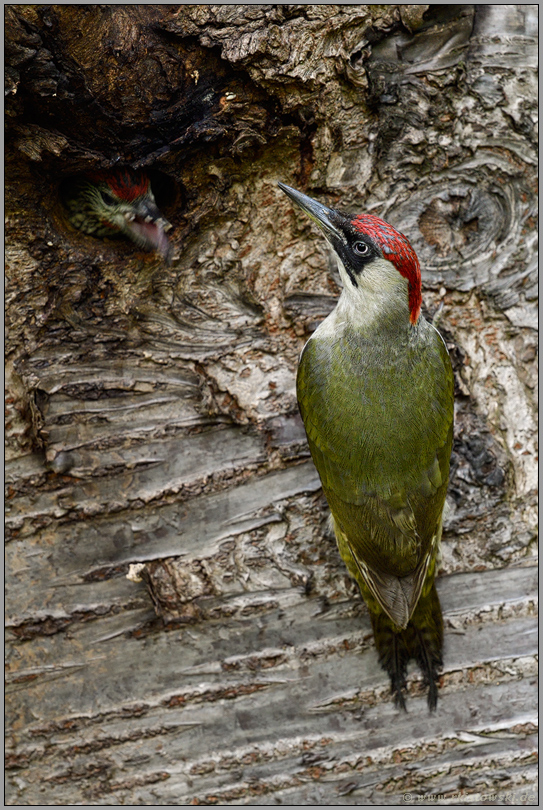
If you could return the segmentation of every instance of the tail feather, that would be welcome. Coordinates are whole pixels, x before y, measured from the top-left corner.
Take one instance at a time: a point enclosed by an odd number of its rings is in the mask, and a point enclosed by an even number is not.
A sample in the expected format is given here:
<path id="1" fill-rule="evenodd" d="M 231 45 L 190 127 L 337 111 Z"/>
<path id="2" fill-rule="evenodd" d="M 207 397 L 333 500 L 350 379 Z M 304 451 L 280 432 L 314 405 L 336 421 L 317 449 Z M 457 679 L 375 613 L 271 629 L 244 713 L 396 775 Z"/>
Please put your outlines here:
<path id="1" fill-rule="evenodd" d="M 420 599 L 408 626 L 412 626 L 414 632 L 411 650 L 411 655 L 417 662 L 422 672 L 425 684 L 429 687 L 428 698 L 428 704 L 431 711 L 435 710 L 437 704 L 439 671 L 442 666 L 443 622 L 440 604 L 435 584 L 433 582 L 430 591 Z"/>
<path id="2" fill-rule="evenodd" d="M 442 664 L 443 624 L 440 604 L 434 582 L 427 594 L 422 594 L 406 628 L 402 630 L 395 625 L 387 614 L 375 605 L 370 611 L 375 642 L 381 665 L 389 675 L 396 704 L 402 709 L 406 709 L 404 693 L 406 689 L 407 663 L 414 658 L 422 671 L 424 682 L 428 687 L 428 704 L 430 711 L 434 711 L 437 706 L 439 670 Z"/>
<path id="3" fill-rule="evenodd" d="M 379 606 L 376 612 L 370 611 L 373 629 L 374 638 L 381 665 L 389 675 L 391 684 L 391 691 L 394 696 L 396 705 L 406 711 L 406 707 L 404 693 L 406 689 L 407 664 L 411 656 L 405 640 L 405 631 L 398 631 L 390 618 Z"/>
<path id="4" fill-rule="evenodd" d="M 394 695 L 396 705 L 405 711 L 407 710 L 404 695 L 407 686 L 406 681 L 408 656 L 406 654 L 406 650 L 403 644 L 401 637 L 396 634 L 392 634 L 392 646 L 391 689 Z"/>

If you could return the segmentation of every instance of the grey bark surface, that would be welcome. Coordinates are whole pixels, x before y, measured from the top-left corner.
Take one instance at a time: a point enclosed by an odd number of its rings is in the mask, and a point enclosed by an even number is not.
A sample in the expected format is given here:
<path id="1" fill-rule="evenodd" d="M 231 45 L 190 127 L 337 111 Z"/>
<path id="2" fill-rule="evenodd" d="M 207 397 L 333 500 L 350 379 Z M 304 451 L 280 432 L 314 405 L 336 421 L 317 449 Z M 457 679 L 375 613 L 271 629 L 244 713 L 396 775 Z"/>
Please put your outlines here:
<path id="1" fill-rule="evenodd" d="M 536 571 L 537 403 L 536 128 L 537 6 L 533 5 L 12 5 L 6 7 L 7 491 L 7 805 L 255 805 L 536 804 Z M 438 589 L 445 619 L 444 665 L 437 713 L 429 715 L 418 671 L 410 672 L 408 714 L 396 711 L 374 649 L 367 611 L 327 531 L 327 510 L 295 403 L 295 373 L 299 350 L 340 294 L 333 258 L 308 221 L 275 186 L 279 179 L 335 207 L 380 215 L 407 235 L 421 258 L 425 314 L 435 317 L 451 351 L 456 379 L 455 437 Z M 59 197 L 61 182 L 73 174 L 121 162 L 152 171 L 159 204 L 173 225 L 171 266 L 121 241 L 92 239 L 67 224 Z"/>

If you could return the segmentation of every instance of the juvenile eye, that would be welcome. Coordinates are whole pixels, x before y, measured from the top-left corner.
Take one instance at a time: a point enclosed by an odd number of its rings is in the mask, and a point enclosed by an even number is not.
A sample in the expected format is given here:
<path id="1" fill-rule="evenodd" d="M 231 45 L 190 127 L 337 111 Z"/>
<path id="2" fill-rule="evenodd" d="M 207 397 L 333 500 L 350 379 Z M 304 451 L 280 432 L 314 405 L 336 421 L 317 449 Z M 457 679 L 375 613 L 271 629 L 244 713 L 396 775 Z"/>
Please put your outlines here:
<path id="1" fill-rule="evenodd" d="M 355 242 L 353 245 L 353 250 L 357 255 L 364 256 L 368 254 L 369 250 L 368 245 L 362 242 Z"/>
<path id="2" fill-rule="evenodd" d="M 114 205 L 115 203 L 115 199 L 109 194 L 106 192 L 102 191 L 100 192 L 102 199 L 106 205 Z"/>

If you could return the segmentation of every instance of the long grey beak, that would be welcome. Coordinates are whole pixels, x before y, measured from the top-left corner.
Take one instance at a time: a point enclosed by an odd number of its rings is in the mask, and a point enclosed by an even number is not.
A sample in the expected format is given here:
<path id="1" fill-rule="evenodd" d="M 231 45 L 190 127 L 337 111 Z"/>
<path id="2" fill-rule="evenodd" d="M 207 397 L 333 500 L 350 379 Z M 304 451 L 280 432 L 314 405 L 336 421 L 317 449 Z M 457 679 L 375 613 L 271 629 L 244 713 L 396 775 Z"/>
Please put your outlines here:
<path id="1" fill-rule="evenodd" d="M 137 207 L 135 215 L 127 219 L 125 233 L 139 246 L 147 250 L 156 251 L 169 263 L 171 253 L 171 249 L 165 232 L 172 227 L 154 203 L 149 201 L 141 201 Z"/>
<path id="2" fill-rule="evenodd" d="M 302 193 L 278 181 L 277 185 L 315 222 L 328 238 L 333 237 L 338 238 L 342 238 L 342 233 L 334 223 L 338 216 L 337 212 Z"/>
<path id="3" fill-rule="evenodd" d="M 137 207 L 137 214 L 143 221 L 148 223 L 153 222 L 161 226 L 164 231 L 166 232 L 171 229 L 171 225 L 163 216 L 161 212 L 155 204 L 147 200 L 142 200 Z"/>

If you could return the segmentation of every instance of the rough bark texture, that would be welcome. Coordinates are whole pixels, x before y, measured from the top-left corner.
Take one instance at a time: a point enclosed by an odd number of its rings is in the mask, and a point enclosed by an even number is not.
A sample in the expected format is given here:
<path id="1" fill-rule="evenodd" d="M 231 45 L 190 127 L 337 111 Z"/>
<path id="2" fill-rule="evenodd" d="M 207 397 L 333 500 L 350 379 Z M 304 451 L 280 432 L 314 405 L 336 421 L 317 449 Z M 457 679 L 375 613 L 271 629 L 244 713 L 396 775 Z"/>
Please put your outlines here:
<path id="1" fill-rule="evenodd" d="M 421 794 L 444 794 L 451 803 L 535 804 L 535 710 L 536 333 L 535 196 L 536 5 L 456 5 L 13 5 L 7 7 L 7 388 L 8 804 L 315 804 L 348 805 L 409 803 Z M 439 590 L 446 620 L 445 661 L 438 712 L 429 717 L 417 672 L 410 677 L 409 714 L 396 712 L 373 647 L 367 612 L 326 531 L 326 506 L 309 456 L 295 402 L 295 369 L 301 346 L 339 295 L 334 263 L 324 242 L 275 185 L 277 178 L 344 210 L 376 212 L 409 236 L 421 260 L 427 314 L 437 313 L 453 359 L 457 382 L 455 442 Z M 89 238 L 67 225 L 59 199 L 59 185 L 69 175 L 119 162 L 150 169 L 162 210 L 174 225 L 172 266 L 125 243 Z"/>

